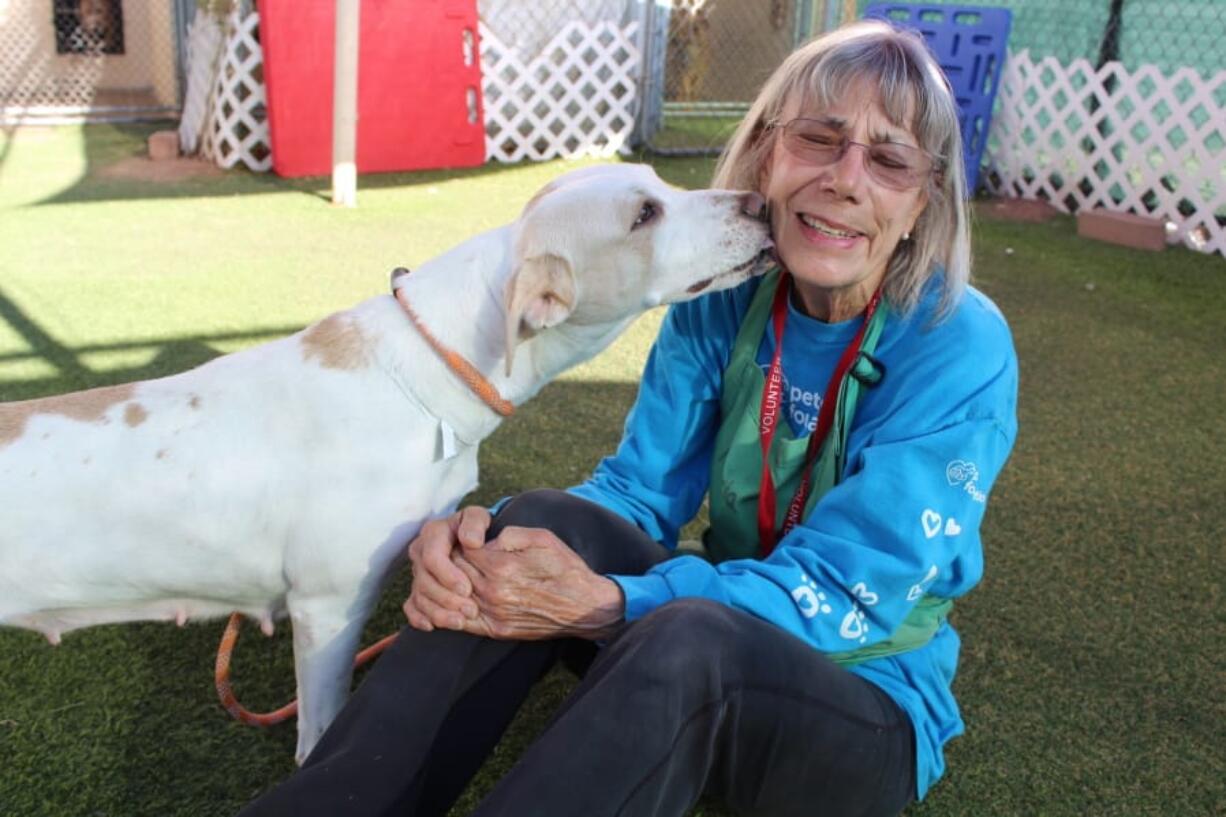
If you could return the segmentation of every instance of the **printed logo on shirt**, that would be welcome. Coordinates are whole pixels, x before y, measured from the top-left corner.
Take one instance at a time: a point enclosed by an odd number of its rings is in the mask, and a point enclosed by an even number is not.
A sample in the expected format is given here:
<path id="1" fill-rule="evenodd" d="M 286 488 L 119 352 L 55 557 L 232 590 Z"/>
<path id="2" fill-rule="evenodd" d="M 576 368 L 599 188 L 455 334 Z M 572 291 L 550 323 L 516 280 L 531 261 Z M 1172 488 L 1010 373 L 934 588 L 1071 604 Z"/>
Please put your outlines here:
<path id="1" fill-rule="evenodd" d="M 782 380 L 782 391 L 784 398 L 785 413 L 794 434 L 801 436 L 810 433 L 815 429 L 820 411 L 823 396 L 820 392 L 811 391 L 791 385 L 784 373 Z M 769 365 L 759 363 L 765 377 L 769 371 Z"/>
<path id="2" fill-rule="evenodd" d="M 980 490 L 977 485 L 979 474 L 976 463 L 960 460 L 954 460 L 947 464 L 946 477 L 950 486 L 960 487 L 975 501 L 983 504 L 986 500 L 986 493 Z"/>

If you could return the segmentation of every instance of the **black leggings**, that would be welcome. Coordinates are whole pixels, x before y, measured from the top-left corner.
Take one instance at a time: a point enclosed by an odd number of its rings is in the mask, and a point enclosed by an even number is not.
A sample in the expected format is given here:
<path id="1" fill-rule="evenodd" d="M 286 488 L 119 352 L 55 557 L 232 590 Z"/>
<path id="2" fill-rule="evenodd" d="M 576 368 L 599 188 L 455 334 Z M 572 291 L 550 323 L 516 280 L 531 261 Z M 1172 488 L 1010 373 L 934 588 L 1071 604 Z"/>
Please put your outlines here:
<path id="1" fill-rule="evenodd" d="M 792 635 L 748 614 L 701 598 L 672 601 L 626 627 L 598 651 L 585 641 L 502 642 L 449 631 L 420 632 L 408 627 L 372 669 L 299 771 L 241 812 L 241 816 L 444 815 L 494 746 L 536 681 L 559 659 L 587 672 L 541 734 L 474 813 L 481 815 L 560 817 L 567 815 L 683 815 L 704 792 L 744 814 L 850 817 L 897 814 L 914 796 L 914 748 L 910 720 L 881 689 L 837 666 Z M 558 491 L 534 491 L 509 502 L 495 520 L 491 537 L 507 525 L 550 527 L 600 573 L 640 574 L 668 554 L 639 530 L 601 507 Z"/>

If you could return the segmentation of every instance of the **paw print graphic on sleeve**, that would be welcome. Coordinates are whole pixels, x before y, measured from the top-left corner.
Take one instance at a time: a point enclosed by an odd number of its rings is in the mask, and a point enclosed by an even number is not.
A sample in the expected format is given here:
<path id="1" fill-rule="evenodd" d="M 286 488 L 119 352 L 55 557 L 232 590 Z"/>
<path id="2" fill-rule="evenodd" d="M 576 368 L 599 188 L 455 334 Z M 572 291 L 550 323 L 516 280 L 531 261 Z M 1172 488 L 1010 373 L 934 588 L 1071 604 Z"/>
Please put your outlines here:
<path id="1" fill-rule="evenodd" d="M 839 631 L 840 635 L 846 639 L 856 641 L 861 644 L 866 643 L 869 626 L 865 614 L 858 604 L 854 604 L 851 610 L 842 620 Z"/>
<path id="2" fill-rule="evenodd" d="M 812 618 L 819 614 L 829 614 L 833 610 L 827 602 L 827 598 L 824 592 L 817 590 L 817 584 L 802 573 L 801 584 L 791 591 L 791 595 L 802 615 L 806 618 Z"/>

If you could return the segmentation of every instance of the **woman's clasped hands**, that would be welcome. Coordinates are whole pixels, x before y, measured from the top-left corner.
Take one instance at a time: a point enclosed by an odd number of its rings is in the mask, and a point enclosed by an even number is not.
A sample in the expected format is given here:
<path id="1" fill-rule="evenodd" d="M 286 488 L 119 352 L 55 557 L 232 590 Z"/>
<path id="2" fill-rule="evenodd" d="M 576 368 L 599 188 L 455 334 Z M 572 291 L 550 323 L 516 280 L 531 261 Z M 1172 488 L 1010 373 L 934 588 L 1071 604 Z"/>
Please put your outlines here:
<path id="1" fill-rule="evenodd" d="M 418 630 L 451 629 L 502 640 L 536 640 L 572 636 L 593 639 L 609 636 L 623 621 L 624 603 L 617 583 L 592 571 L 576 553 L 548 529 L 507 526 L 486 542 L 492 519 L 487 508 L 471 506 L 425 524 L 408 549 L 413 578 L 410 595 L 402 606 L 409 623 Z"/>

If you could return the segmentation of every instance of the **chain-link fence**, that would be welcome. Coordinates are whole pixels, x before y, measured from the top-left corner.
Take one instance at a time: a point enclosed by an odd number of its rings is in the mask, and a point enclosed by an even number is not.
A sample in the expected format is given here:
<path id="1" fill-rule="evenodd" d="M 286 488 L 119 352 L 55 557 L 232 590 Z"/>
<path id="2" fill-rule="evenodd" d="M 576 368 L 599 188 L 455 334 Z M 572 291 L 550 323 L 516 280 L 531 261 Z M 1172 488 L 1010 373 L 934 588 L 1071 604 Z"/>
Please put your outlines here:
<path id="1" fill-rule="evenodd" d="M 969 4 L 962 0 L 926 0 L 925 4 L 937 6 L 954 4 L 1009 8 L 1014 19 L 1008 48 L 1015 53 L 1027 49 L 1034 59 L 1051 56 L 1065 63 L 1081 57 L 1095 64 L 1117 61 L 1130 70 L 1149 63 L 1168 73 L 1183 67 L 1193 67 L 1207 77 L 1226 66 L 1226 3 L 1221 0 L 975 0 Z M 873 0 L 858 0 L 857 13 L 861 14 Z"/>
<path id="2" fill-rule="evenodd" d="M 196 0 L 0 0 L 0 123 L 130 119 L 174 115 L 180 103 L 182 83 L 180 53 L 183 29 Z"/>
<path id="3" fill-rule="evenodd" d="M 647 40 L 642 138 L 649 146 L 665 152 L 713 152 L 721 147 L 763 81 L 795 45 L 854 16 L 861 16 L 873 0 L 671 0 L 654 3 L 656 38 Z M 1226 0 L 973 0 L 926 0 L 925 5 L 966 5 L 1010 8 L 1014 19 L 1008 48 L 1013 52 L 1027 50 L 1034 61 L 1050 56 L 1065 64 L 1083 58 L 1096 66 L 1115 61 L 1130 69 L 1152 64 L 1165 74 L 1191 67 L 1207 78 L 1223 68 L 1226 38 Z"/>
<path id="4" fill-rule="evenodd" d="M 761 84 L 797 44 L 824 27 L 827 15 L 838 6 L 837 0 L 535 0 L 477 0 L 482 23 L 525 62 L 547 53 L 554 38 L 573 20 L 590 27 L 609 22 L 627 31 L 633 25 L 638 51 L 635 141 L 664 152 L 716 152 L 749 105 Z"/>
<path id="5" fill-rule="evenodd" d="M 654 26 L 655 37 L 649 39 L 641 139 L 651 148 L 662 153 L 713 153 L 720 149 L 767 77 L 799 43 L 821 28 L 829 12 L 827 0 L 672 0 L 671 5 L 657 3 L 653 10 L 659 19 Z"/>

